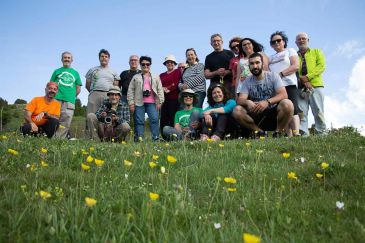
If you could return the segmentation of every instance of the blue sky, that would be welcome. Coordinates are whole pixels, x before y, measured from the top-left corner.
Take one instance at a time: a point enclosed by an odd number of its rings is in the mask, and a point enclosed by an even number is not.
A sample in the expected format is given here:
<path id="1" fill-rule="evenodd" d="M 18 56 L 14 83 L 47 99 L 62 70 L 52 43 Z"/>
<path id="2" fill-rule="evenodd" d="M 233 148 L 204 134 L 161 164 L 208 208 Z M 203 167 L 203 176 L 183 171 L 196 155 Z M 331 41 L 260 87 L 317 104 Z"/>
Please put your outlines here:
<path id="1" fill-rule="evenodd" d="M 18 97 L 29 101 L 33 96 L 43 95 L 43 88 L 55 68 L 61 67 L 60 54 L 65 50 L 71 51 L 74 56 L 73 67 L 80 73 L 84 85 L 85 81 L 84 76 L 89 68 L 98 65 L 98 51 L 102 48 L 108 49 L 111 54 L 110 66 L 119 73 L 128 68 L 128 57 L 132 54 L 152 56 L 152 71 L 158 74 L 166 70 L 162 63 L 165 56 L 173 53 L 179 62 L 185 61 L 184 53 L 187 48 L 194 47 L 197 51 L 199 59 L 204 63 L 205 56 L 213 50 L 208 42 L 212 33 L 221 33 L 225 42 L 224 46 L 228 49 L 228 40 L 234 36 L 250 37 L 263 44 L 268 55 L 274 53 L 268 42 L 270 35 L 277 30 L 284 30 L 289 38 L 288 46 L 296 49 L 295 36 L 300 30 L 309 33 L 311 47 L 323 49 L 326 57 L 327 68 L 324 74 L 326 99 L 325 110 L 328 125 L 336 127 L 346 125 L 365 126 L 365 50 L 365 30 L 362 25 L 365 21 L 365 0 L 320 0 L 298 1 L 291 0 L 237 1 L 204 1 L 149 1 L 145 0 L 123 1 L 112 0 L 108 1 L 69 1 L 14 0 L 0 2 L 0 64 L 1 72 L 0 81 L 1 85 L 0 96 L 12 104 Z M 84 105 L 87 101 L 87 91 L 83 87 L 80 97 Z"/>

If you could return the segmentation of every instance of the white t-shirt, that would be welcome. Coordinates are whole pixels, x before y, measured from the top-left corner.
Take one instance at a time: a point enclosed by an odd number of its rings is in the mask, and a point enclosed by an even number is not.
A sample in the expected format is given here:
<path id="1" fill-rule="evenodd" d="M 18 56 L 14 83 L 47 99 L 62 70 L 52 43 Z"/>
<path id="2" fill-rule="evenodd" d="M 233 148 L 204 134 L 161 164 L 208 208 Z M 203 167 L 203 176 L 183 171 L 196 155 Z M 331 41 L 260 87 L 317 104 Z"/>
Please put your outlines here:
<path id="1" fill-rule="evenodd" d="M 269 57 L 269 69 L 273 72 L 278 74 L 290 66 L 290 57 L 294 56 L 298 56 L 297 52 L 292 48 L 289 48 L 281 52 L 279 52 Z M 285 86 L 293 85 L 297 85 L 297 78 L 295 73 L 292 74 L 284 77 L 282 79 Z"/>

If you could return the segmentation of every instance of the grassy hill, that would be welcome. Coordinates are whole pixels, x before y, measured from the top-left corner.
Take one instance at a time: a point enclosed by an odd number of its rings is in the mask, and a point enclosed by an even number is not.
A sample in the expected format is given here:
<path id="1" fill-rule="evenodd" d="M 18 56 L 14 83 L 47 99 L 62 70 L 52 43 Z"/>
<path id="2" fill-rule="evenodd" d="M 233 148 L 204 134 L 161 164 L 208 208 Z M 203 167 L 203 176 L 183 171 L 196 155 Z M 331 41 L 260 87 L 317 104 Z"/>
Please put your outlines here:
<path id="1" fill-rule="evenodd" d="M 365 242 L 365 139 L 350 129 L 342 129 L 327 136 L 291 139 L 241 140 L 219 142 L 133 143 L 122 144 L 96 143 L 84 140 L 69 141 L 43 138 L 25 138 L 13 133 L 7 133 L 0 136 L 0 242 L 43 242 L 47 241 L 74 242 L 242 242 L 243 233 L 249 233 L 261 238 L 261 242 Z"/>

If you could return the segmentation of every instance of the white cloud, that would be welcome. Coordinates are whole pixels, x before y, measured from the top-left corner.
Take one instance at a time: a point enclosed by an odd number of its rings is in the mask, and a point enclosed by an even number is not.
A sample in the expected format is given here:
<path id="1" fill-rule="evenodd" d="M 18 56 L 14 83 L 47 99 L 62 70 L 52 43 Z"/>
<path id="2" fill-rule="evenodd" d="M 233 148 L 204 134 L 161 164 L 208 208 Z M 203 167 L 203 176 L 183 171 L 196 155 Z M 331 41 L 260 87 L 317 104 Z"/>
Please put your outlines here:
<path id="1" fill-rule="evenodd" d="M 345 57 L 349 59 L 357 56 L 364 53 L 365 52 L 365 48 L 362 44 L 362 43 L 356 40 L 351 40 L 347 41 L 338 45 L 335 50 L 332 54 L 332 56 L 341 57 Z"/>
<path id="2" fill-rule="evenodd" d="M 365 84 L 364 86 L 365 78 L 365 56 L 362 56 L 356 63 L 353 68 L 350 75 L 347 85 L 344 85 L 345 91 L 342 96 L 329 95 L 325 97 L 325 115 L 328 128 L 334 127 L 335 128 L 351 125 L 362 130 L 362 132 L 365 136 Z"/>

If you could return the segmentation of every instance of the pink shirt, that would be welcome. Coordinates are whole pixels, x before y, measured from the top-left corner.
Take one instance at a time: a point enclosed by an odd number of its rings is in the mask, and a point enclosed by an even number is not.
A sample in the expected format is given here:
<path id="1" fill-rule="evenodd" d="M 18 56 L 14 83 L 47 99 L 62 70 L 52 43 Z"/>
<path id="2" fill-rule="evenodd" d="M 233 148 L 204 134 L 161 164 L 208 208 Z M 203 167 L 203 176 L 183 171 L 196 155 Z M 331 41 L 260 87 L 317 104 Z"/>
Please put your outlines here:
<path id="1" fill-rule="evenodd" d="M 151 78 L 152 77 L 143 75 L 144 81 L 144 85 L 143 90 L 149 90 L 151 91 L 151 95 L 147 97 L 143 97 L 143 102 L 146 103 L 155 103 L 155 95 L 152 90 L 151 85 Z"/>

